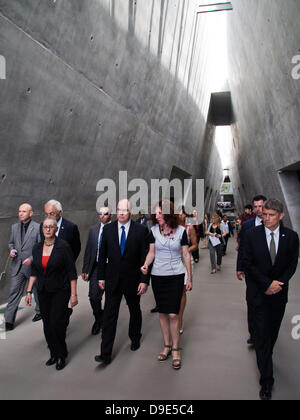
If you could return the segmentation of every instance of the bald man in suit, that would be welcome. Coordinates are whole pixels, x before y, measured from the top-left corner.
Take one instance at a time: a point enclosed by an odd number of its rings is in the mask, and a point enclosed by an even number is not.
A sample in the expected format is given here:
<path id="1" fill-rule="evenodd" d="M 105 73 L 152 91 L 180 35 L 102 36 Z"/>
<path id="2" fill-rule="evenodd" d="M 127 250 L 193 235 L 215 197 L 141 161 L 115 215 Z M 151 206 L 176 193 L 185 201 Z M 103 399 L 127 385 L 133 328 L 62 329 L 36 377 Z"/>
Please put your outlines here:
<path id="1" fill-rule="evenodd" d="M 5 313 L 6 330 L 9 331 L 13 330 L 15 322 L 17 311 L 24 292 L 25 285 L 29 279 L 31 273 L 32 253 L 33 246 L 40 241 L 40 233 L 39 224 L 32 220 L 33 212 L 31 205 L 27 203 L 23 203 L 19 208 L 18 212 L 19 222 L 13 225 L 11 230 L 11 234 L 8 246 L 11 259 L 11 282 L 10 293 Z M 33 320 L 34 322 L 41 319 L 37 294 L 35 287 L 34 292 L 36 306 L 35 310 L 36 314 Z"/>
<path id="2" fill-rule="evenodd" d="M 128 200 L 122 200 L 118 203 L 117 214 L 117 221 L 106 225 L 103 230 L 103 236 L 99 255 L 98 272 L 99 287 L 105 291 L 105 303 L 102 328 L 102 333 L 101 354 L 95 357 L 96 362 L 103 364 L 111 363 L 112 351 L 115 338 L 120 305 L 123 294 L 126 300 L 130 314 L 129 331 L 129 337 L 131 341 L 131 351 L 139 350 L 140 344 L 142 321 L 142 315 L 140 307 L 140 298 L 147 290 L 149 283 L 149 276 L 141 273 L 140 269 L 143 265 L 148 251 L 148 231 L 146 227 L 131 220 L 130 204 Z"/>

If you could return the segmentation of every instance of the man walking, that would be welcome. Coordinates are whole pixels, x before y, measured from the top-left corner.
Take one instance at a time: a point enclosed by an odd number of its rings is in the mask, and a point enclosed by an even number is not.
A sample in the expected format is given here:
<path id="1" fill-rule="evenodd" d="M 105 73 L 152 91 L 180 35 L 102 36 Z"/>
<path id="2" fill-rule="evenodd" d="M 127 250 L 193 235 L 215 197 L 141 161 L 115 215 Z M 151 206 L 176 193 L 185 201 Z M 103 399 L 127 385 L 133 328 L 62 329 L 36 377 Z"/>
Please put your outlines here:
<path id="1" fill-rule="evenodd" d="M 25 286 L 31 274 L 32 252 L 33 246 L 40 241 L 39 224 L 32 220 L 33 212 L 31 205 L 27 203 L 23 203 L 19 208 L 18 212 L 19 222 L 13 225 L 11 230 L 11 234 L 8 246 L 11 259 L 11 282 L 10 293 L 5 313 L 6 330 L 9 331 L 14 329 L 14 325 L 19 304 L 22 298 Z M 34 288 L 34 294 L 36 305 L 36 314 L 32 321 L 35 322 L 40 320 L 41 318 L 36 288 Z"/>
<path id="2" fill-rule="evenodd" d="M 76 261 L 80 253 L 81 248 L 80 235 L 77 225 L 69 221 L 62 217 L 63 209 L 61 203 L 55 200 L 50 200 L 45 204 L 44 208 L 45 216 L 53 219 L 57 221 L 58 230 L 56 236 L 66 241 L 70 246 L 72 250 L 74 258 L 74 261 Z M 41 237 L 43 240 L 42 225 L 41 225 L 40 231 L 41 233 Z"/>
<path id="3" fill-rule="evenodd" d="M 261 388 L 259 396 L 263 400 L 269 400 L 272 396 L 272 388 L 274 383 L 272 354 L 279 332 L 288 299 L 289 281 L 296 271 L 299 255 L 299 239 L 297 233 L 285 227 L 280 223 L 284 216 L 282 202 L 273 199 L 265 202 L 263 209 L 263 218 L 264 224 L 246 232 L 245 237 L 243 262 L 248 281 L 247 283 L 249 292 L 252 296 L 254 328 L 254 343 L 259 371 L 261 376 L 260 381 Z"/>
<path id="4" fill-rule="evenodd" d="M 131 350 L 136 351 L 140 347 L 140 343 L 142 322 L 142 316 L 140 306 L 140 296 L 146 292 L 149 282 L 149 278 L 141 273 L 140 269 L 143 265 L 147 254 L 148 246 L 147 241 L 148 231 L 146 227 L 131 220 L 130 204 L 128 200 L 122 200 L 118 203 L 117 212 L 117 221 L 105 226 L 103 230 L 103 236 L 101 244 L 98 266 L 98 274 L 99 286 L 103 291 L 105 288 L 105 304 L 102 328 L 102 333 L 101 354 L 94 358 L 98 363 L 107 364 L 111 362 L 112 351 L 115 338 L 119 310 L 122 297 L 124 295 L 130 312 L 129 335 L 131 342 Z"/>
<path id="5" fill-rule="evenodd" d="M 253 307 L 252 303 L 253 297 L 249 288 L 248 287 L 248 281 L 247 276 L 244 269 L 243 264 L 244 244 L 245 232 L 257 226 L 260 226 L 263 222 L 263 206 L 267 199 L 264 195 L 258 195 L 253 198 L 253 209 L 255 217 L 243 223 L 239 236 L 240 238 L 240 242 L 238 250 L 237 261 L 237 278 L 241 281 L 245 278 L 247 288 L 246 291 L 246 295 L 248 323 L 248 329 L 250 335 L 246 343 L 252 346 L 254 345 L 253 337 Z"/>
<path id="6" fill-rule="evenodd" d="M 103 314 L 103 311 L 101 305 L 102 298 L 104 291 L 98 286 L 97 266 L 99 259 L 100 248 L 103 235 L 103 229 L 106 224 L 111 223 L 111 210 L 107 207 L 101 207 L 99 213 L 98 212 L 100 223 L 90 228 L 85 251 L 82 272 L 82 279 L 87 282 L 89 282 L 89 298 L 95 320 L 92 330 L 92 335 L 96 335 L 100 332 Z"/>

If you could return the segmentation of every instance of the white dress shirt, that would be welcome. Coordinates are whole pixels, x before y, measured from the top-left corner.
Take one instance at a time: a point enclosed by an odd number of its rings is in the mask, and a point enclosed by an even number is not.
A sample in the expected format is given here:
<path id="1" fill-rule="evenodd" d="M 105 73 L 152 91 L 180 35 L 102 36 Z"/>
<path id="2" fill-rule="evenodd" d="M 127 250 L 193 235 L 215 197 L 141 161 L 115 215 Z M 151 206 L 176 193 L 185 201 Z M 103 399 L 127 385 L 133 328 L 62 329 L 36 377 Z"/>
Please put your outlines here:
<path id="1" fill-rule="evenodd" d="M 263 222 L 264 221 L 260 218 L 256 216 L 255 223 L 255 227 L 260 226 Z"/>
<path id="2" fill-rule="evenodd" d="M 60 217 L 59 221 L 57 223 L 58 231 L 57 229 L 56 236 L 58 237 L 62 222 L 62 217 Z"/>
<path id="3" fill-rule="evenodd" d="M 131 220 L 130 220 L 124 225 L 122 225 L 118 220 L 118 229 L 119 241 L 119 245 L 121 241 L 122 230 L 122 226 L 126 227 L 125 228 L 125 232 L 126 238 L 127 239 L 128 234 L 131 222 Z"/>

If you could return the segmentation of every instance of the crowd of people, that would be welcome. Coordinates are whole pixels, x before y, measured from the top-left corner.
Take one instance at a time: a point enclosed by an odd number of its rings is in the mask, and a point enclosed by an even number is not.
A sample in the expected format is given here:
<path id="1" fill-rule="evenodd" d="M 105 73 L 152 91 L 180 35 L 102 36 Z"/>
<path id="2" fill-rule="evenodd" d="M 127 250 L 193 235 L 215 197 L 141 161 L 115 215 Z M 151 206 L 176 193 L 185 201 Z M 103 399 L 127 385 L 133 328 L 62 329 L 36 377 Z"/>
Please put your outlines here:
<path id="1" fill-rule="evenodd" d="M 289 281 L 296 270 L 299 253 L 299 239 L 297 234 L 283 225 L 283 205 L 277 200 L 268 200 L 263 195 L 254 197 L 252 204 L 245 206 L 245 213 L 239 217 L 233 225 L 227 217 L 217 212 L 211 216 L 206 212 L 203 222 L 198 220 L 196 212 L 189 216 L 183 205 L 177 212 L 172 201 L 164 200 L 159 202 L 149 218 L 141 211 L 137 220 L 133 222 L 129 199 L 120 200 L 117 206 L 116 220 L 112 222 L 112 213 L 108 207 L 103 207 L 98 211 L 99 223 L 90 228 L 84 253 L 81 279 L 89 284 L 89 299 L 94 318 L 91 334 L 96 335 L 102 330 L 100 354 L 95 356 L 95 362 L 105 365 L 111 363 L 121 300 L 124 295 L 129 311 L 129 335 L 132 352 L 140 349 L 142 333 L 142 315 L 139 298 L 146 292 L 151 281 L 156 307 L 150 312 L 159 312 L 159 321 L 162 337 L 163 347 L 156 357 L 159 362 L 165 362 L 171 355 L 173 369 L 179 370 L 182 365 L 180 345 L 180 337 L 183 332 L 183 316 L 187 300 L 187 292 L 192 291 L 194 265 L 199 262 L 199 249 L 209 249 L 212 276 L 221 271 L 222 259 L 226 255 L 228 239 L 237 231 L 237 278 L 242 282 L 245 278 L 249 336 L 248 344 L 254 346 L 261 378 L 260 399 L 270 399 L 274 382 L 272 356 L 287 302 Z M 56 365 L 57 370 L 64 369 L 68 355 L 66 332 L 73 309 L 78 303 L 76 262 L 81 250 L 80 234 L 77 225 L 64 218 L 62 206 L 57 200 L 49 200 L 44 207 L 45 218 L 41 225 L 32 220 L 33 210 L 30 204 L 24 203 L 18 209 L 19 222 L 12 226 L 9 244 L 9 254 L 11 258 L 11 288 L 5 312 L 6 331 L 14 330 L 17 311 L 27 284 L 25 301 L 28 306 L 33 305 L 32 294 L 35 298 L 35 314 L 33 321 L 43 320 L 44 334 L 50 353 L 46 366 Z M 105 306 L 102 301 L 105 292 Z M 187 224 L 187 216 L 192 222 Z"/>

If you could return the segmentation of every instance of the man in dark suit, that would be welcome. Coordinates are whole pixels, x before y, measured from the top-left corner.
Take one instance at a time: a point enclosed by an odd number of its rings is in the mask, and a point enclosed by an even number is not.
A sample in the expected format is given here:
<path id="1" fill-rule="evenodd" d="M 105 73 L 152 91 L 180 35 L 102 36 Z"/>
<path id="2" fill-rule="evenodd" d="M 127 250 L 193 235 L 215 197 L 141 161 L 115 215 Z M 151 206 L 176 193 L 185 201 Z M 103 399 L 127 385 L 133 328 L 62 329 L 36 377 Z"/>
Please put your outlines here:
<path id="1" fill-rule="evenodd" d="M 44 207 L 45 217 L 49 217 L 56 220 L 58 225 L 58 231 L 56 236 L 64 240 L 68 243 L 72 250 L 74 258 L 74 261 L 76 261 L 80 253 L 81 248 L 80 235 L 77 225 L 69 221 L 62 217 L 63 211 L 61 203 L 55 200 L 51 200 L 46 203 Z M 40 230 L 42 241 L 44 237 L 42 230 L 42 223 Z"/>
<path id="2" fill-rule="evenodd" d="M 256 217 L 243 223 L 239 236 L 240 238 L 240 242 L 238 250 L 237 261 L 237 277 L 241 282 L 245 277 L 246 287 L 248 284 L 247 275 L 245 275 L 243 264 L 244 242 L 245 233 L 246 231 L 262 224 L 263 220 L 262 218 L 263 210 L 263 206 L 266 200 L 267 200 L 265 196 L 261 195 L 258 195 L 253 198 L 253 210 Z M 247 311 L 248 321 L 248 328 L 250 336 L 247 342 L 250 346 L 254 344 L 253 337 L 253 323 L 254 325 L 253 316 L 253 312 L 252 297 L 247 286 L 246 292 Z"/>
<path id="3" fill-rule="evenodd" d="M 263 218 L 264 224 L 246 232 L 244 242 L 243 262 L 248 281 L 248 292 L 251 297 L 254 308 L 254 342 L 257 358 L 258 367 L 261 375 L 260 382 L 261 387 L 260 398 L 268 401 L 272 396 L 272 389 L 274 382 L 272 357 L 273 351 L 279 332 L 288 299 L 289 281 L 296 271 L 299 255 L 299 239 L 297 233 L 285 227 L 280 223 L 284 216 L 282 203 L 273 199 L 265 202 L 263 210 Z"/>
<path id="4" fill-rule="evenodd" d="M 56 235 L 57 237 L 66 241 L 69 245 L 72 251 L 74 258 L 75 263 L 81 251 L 81 247 L 80 234 L 77 225 L 69 221 L 62 217 L 63 211 L 61 203 L 55 200 L 49 200 L 44 207 L 45 216 L 50 218 L 56 220 L 58 228 Z M 68 308 L 67 319 L 66 317 L 67 326 L 69 323 L 70 317 L 73 311 L 72 308 Z M 44 235 L 42 229 L 42 225 L 41 223 L 40 231 L 41 235 L 41 239 L 44 240 Z"/>
<path id="5" fill-rule="evenodd" d="M 129 335 L 131 342 L 131 350 L 134 351 L 140 347 L 142 316 L 140 306 L 140 296 L 146 292 L 149 282 L 149 277 L 142 274 L 140 269 L 143 265 L 147 253 L 148 247 L 147 241 L 148 231 L 144 226 L 135 222 L 131 221 L 130 205 L 128 200 L 122 200 L 118 203 L 117 212 L 117 221 L 105 226 L 103 230 L 103 236 L 101 244 L 98 266 L 98 274 L 99 286 L 103 291 L 105 288 L 105 303 L 102 330 L 101 354 L 94 359 L 99 363 L 107 364 L 111 362 L 111 357 L 113 345 L 115 337 L 120 304 L 124 294 L 130 312 Z"/>
<path id="6" fill-rule="evenodd" d="M 90 228 L 85 251 L 82 272 L 82 279 L 89 282 L 89 298 L 95 320 L 92 330 L 92 335 L 96 335 L 100 333 L 103 311 L 101 305 L 102 298 L 104 291 L 98 286 L 97 266 L 103 234 L 103 229 L 105 225 L 111 222 L 111 210 L 107 207 L 101 207 L 98 213 L 99 217 L 100 223 Z"/>

